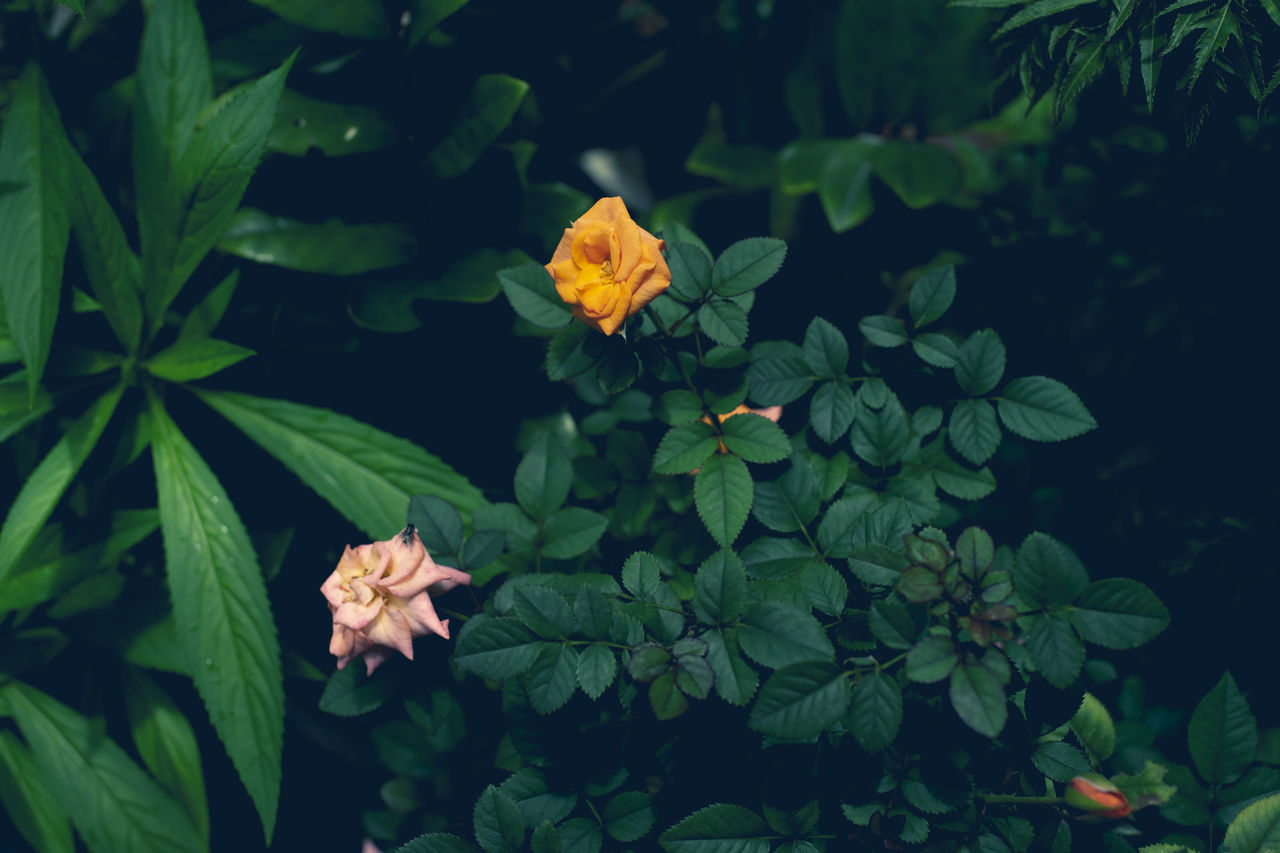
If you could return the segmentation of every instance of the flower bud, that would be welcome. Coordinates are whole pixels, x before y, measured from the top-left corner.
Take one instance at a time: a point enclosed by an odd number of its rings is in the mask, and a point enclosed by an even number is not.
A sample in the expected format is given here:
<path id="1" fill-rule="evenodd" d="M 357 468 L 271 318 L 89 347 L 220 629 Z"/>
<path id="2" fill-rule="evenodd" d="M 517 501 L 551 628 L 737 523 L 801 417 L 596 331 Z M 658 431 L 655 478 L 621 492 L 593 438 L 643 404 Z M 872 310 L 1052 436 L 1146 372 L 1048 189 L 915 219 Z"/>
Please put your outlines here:
<path id="1" fill-rule="evenodd" d="M 1073 778 L 1065 794 L 1067 804 L 1086 811 L 1099 818 L 1122 818 L 1130 814 L 1132 808 L 1126 798 L 1112 782 L 1099 774 L 1091 773 Z"/>

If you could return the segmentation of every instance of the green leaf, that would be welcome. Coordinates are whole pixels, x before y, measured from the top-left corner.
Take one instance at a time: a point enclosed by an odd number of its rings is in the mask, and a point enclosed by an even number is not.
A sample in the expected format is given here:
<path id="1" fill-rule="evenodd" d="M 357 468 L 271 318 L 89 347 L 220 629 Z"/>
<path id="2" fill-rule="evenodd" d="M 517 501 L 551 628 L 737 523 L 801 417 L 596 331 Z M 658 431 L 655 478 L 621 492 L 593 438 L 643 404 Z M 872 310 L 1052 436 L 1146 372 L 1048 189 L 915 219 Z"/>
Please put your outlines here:
<path id="1" fill-rule="evenodd" d="M 928 470 L 937 486 L 952 496 L 965 500 L 978 500 L 992 493 L 996 487 L 995 477 L 987 467 L 983 467 L 977 471 L 972 471 L 948 459 L 946 459 Z"/>
<path id="2" fill-rule="evenodd" d="M 834 650 L 826 633 L 820 624 L 810 613 L 785 603 L 774 601 L 765 601 L 754 605 L 743 615 L 738 637 L 743 651 L 759 664 L 775 669 L 795 664 L 813 661 L 828 662 L 834 660 Z"/>
<path id="3" fill-rule="evenodd" d="M 594 639 L 604 639 L 608 634 L 612 623 L 613 613 L 609 599 L 600 591 L 588 588 L 578 591 L 574 601 L 574 614 L 578 628 L 586 635 Z"/>
<path id="4" fill-rule="evenodd" d="M 217 478 L 175 425 L 157 399 L 152 398 L 152 448 L 168 578 L 179 641 L 211 721 L 259 812 L 268 842 L 274 829 L 281 774 L 284 704 L 279 648 L 261 570 L 245 529 Z"/>
<path id="5" fill-rule="evenodd" d="M 11 680 L 0 693 L 34 756 L 40 777 L 59 802 L 71 805 L 70 817 L 90 849 L 107 853 L 134 853 L 144 850 L 202 851 L 203 846 L 198 835 L 179 807 L 109 738 L 103 736 L 100 722 L 90 720 L 38 690 Z"/>
<path id="6" fill-rule="evenodd" d="M 732 347 L 741 346 L 746 340 L 748 333 L 748 324 L 747 315 L 743 308 L 735 302 L 727 299 L 711 299 L 699 309 L 697 316 L 699 326 L 705 334 L 718 344 Z"/>
<path id="7" fill-rule="evenodd" d="M 920 683 L 934 683 L 949 677 L 960 659 L 954 644 L 950 638 L 929 635 L 922 639 L 913 646 L 907 656 L 904 672 L 909 680 Z"/>
<path id="8" fill-rule="evenodd" d="M 696 420 L 700 417 L 704 416 L 701 399 L 691 391 L 683 390 L 673 390 L 665 393 L 659 398 L 654 408 L 654 413 L 658 420 L 669 425 L 676 425 Z"/>
<path id="9" fill-rule="evenodd" d="M 512 797 L 490 784 L 481 794 L 475 804 L 473 815 L 474 829 L 477 841 L 487 853 L 515 853 L 523 844 L 525 832 L 524 821 L 520 808 Z"/>
<path id="10" fill-rule="evenodd" d="M 631 593 L 643 600 L 653 600 L 661 585 L 661 576 L 657 559 L 651 554 L 641 551 L 631 555 L 624 564 L 621 575 L 622 584 Z"/>
<path id="11" fill-rule="evenodd" d="M 545 820 L 554 823 L 561 821 L 572 811 L 578 799 L 576 794 L 551 793 L 543 773 L 533 768 L 525 768 L 515 773 L 498 786 L 499 790 L 509 795 L 516 801 L 522 812 L 526 826 L 535 825 Z"/>
<path id="12" fill-rule="evenodd" d="M 630 791 L 615 796 L 605 805 L 602 816 L 605 832 L 618 841 L 625 842 L 635 841 L 647 834 L 653 826 L 655 819 L 649 794 L 638 791 Z"/>
<path id="13" fill-rule="evenodd" d="M 380 677 L 376 679 L 366 674 L 366 666 L 348 665 L 343 668 L 336 670 L 328 677 L 318 705 L 320 711 L 342 717 L 354 717 L 369 713 L 381 707 L 391 695 L 393 684 L 390 680 Z"/>
<path id="14" fill-rule="evenodd" d="M 755 413 L 749 412 L 727 417 L 721 424 L 722 441 L 728 451 L 746 461 L 757 463 L 770 463 L 780 461 L 791 454 L 792 448 L 786 433 L 771 420 Z"/>
<path id="15" fill-rule="evenodd" d="M 675 474 L 688 472 L 700 467 L 717 448 L 717 442 L 711 427 L 706 423 L 694 422 L 673 427 L 665 434 L 653 456 L 653 471 L 659 474 Z"/>
<path id="16" fill-rule="evenodd" d="M 516 614 L 529 628 L 542 637 L 552 640 L 564 639 L 573 633 L 574 625 L 573 613 L 565 596 L 555 590 L 545 586 L 533 584 L 513 585 L 512 598 Z"/>
<path id="17" fill-rule="evenodd" d="M 1032 763 L 1047 777 L 1061 783 L 1067 783 L 1076 776 L 1091 772 L 1092 768 L 1087 758 L 1078 750 L 1066 743 L 1059 741 L 1053 741 L 1039 744 L 1031 756 Z"/>
<path id="18" fill-rule="evenodd" d="M 797 455 L 793 459 L 791 469 L 776 481 L 755 483 L 755 493 L 752 509 L 754 516 L 767 526 L 779 532 L 792 532 L 800 529 L 812 521 L 817 514 L 821 502 L 820 485 L 814 471 L 803 458 Z"/>
<path id="19" fill-rule="evenodd" d="M 822 612 L 832 616 L 840 616 L 843 612 L 848 596 L 848 585 L 840 573 L 826 563 L 813 562 L 805 566 L 800 576 L 802 587 L 812 606 Z"/>
<path id="20" fill-rule="evenodd" d="M 669 720 L 681 716 L 688 708 L 688 701 L 677 686 L 675 672 L 668 670 L 655 678 L 649 685 L 648 696 L 654 715 L 658 720 Z"/>
<path id="21" fill-rule="evenodd" d="M 12 342 L 27 369 L 28 401 L 33 404 L 50 350 L 59 305 L 65 256 L 70 230 L 70 216 L 65 203 L 65 186 L 69 183 L 62 149 L 68 149 L 58 113 L 38 66 L 29 63 L 12 91 L 0 139 L 0 183 L 16 185 L 16 189 L 0 196 L 0 299 Z"/>
<path id="22" fill-rule="evenodd" d="M 125 670 L 124 692 L 133 741 L 144 763 L 158 781 L 176 796 L 206 847 L 208 843 L 210 826 L 202 766 L 195 734 L 186 717 L 165 692 L 148 676 L 139 670 L 130 667 Z"/>
<path id="23" fill-rule="evenodd" d="M 843 377 L 848 363 L 849 355 L 848 344 L 842 332 L 828 321 L 820 317 L 815 317 L 810 323 L 805 334 L 803 348 L 803 356 L 808 367 L 819 377 L 834 379 Z"/>
<path id="24" fill-rule="evenodd" d="M 314 147 L 328 156 L 341 156 L 376 151 L 394 144 L 399 136 L 395 125 L 377 110 L 366 106 L 344 104 L 315 99 L 287 88 L 282 91 L 276 110 L 275 118 L 266 142 L 266 149 L 293 156 L 303 156 Z"/>
<path id="25" fill-rule="evenodd" d="M 179 332 L 179 340 L 191 339 L 208 337 L 220 322 L 228 307 L 235 290 L 239 276 L 239 270 L 234 270 L 208 292 L 183 320 Z"/>
<path id="26" fill-rule="evenodd" d="M 443 462 L 416 445 L 329 410 L 231 392 L 196 390 L 198 396 L 249 436 L 369 536 L 380 539 L 403 527 L 411 494 L 435 494 L 466 513 L 483 505 L 481 492 Z"/>
<path id="27" fill-rule="evenodd" d="M 497 618 L 484 614 L 477 614 L 466 623 L 459 635 L 452 660 L 464 669 L 486 679 L 507 679 L 521 674 L 529 667 L 542 644 L 517 619 Z"/>
<path id="28" fill-rule="evenodd" d="M 981 528 L 970 526 L 965 529 L 957 539 L 955 548 L 956 554 L 961 564 L 962 574 L 968 579 L 977 579 L 993 564 L 995 552 L 994 545 L 991 535 Z"/>
<path id="29" fill-rule="evenodd" d="M 1059 688 L 1065 688 L 1074 683 L 1079 676 L 1085 657 L 1085 647 L 1065 618 L 1050 614 L 1046 614 L 1034 618 L 1026 637 L 1027 650 L 1040 673 L 1052 684 Z"/>
<path id="30" fill-rule="evenodd" d="M 725 548 L 711 555 L 697 569 L 694 580 L 695 588 L 694 608 L 702 620 L 712 624 L 732 622 L 742 615 L 748 599 L 745 569 L 741 559 L 731 550 Z"/>
<path id="31" fill-rule="evenodd" d="M 254 351 L 226 341 L 205 337 L 180 339 L 170 346 L 147 359 L 142 366 L 154 376 L 168 381 L 181 383 L 201 379 L 219 372 L 255 354 Z"/>
<path id="32" fill-rule="evenodd" d="M 1046 534 L 1035 532 L 1026 537 L 1019 549 L 1013 572 L 1014 584 L 1020 598 L 1031 608 L 1057 608 L 1071 603 L 1088 586 L 1088 577 L 1082 565 L 1058 542 Z"/>
<path id="33" fill-rule="evenodd" d="M 1011 432 L 1031 440 L 1051 442 L 1075 437 L 1095 428 L 1097 423 L 1074 392 L 1057 380 L 1041 376 L 1033 376 L 1014 380 L 1006 385 L 998 402 L 1000 418 Z"/>
<path id="34" fill-rule="evenodd" d="M 229 254 L 257 262 L 294 270 L 337 276 L 351 276 L 405 264 L 416 253 L 416 241 L 409 228 L 397 223 L 349 225 L 332 218 L 320 224 L 310 224 L 245 207 L 236 212 L 217 241 L 217 249 Z"/>
<path id="35" fill-rule="evenodd" d="M 530 88 L 527 82 L 505 74 L 485 74 L 476 79 L 469 101 L 451 127 L 448 134 L 428 155 L 428 161 L 438 176 L 445 179 L 455 177 L 468 170 L 503 132 L 514 117 Z"/>
<path id="36" fill-rule="evenodd" d="M 1134 649 L 1154 638 L 1169 624 L 1170 616 L 1168 610 L 1154 593 L 1140 582 L 1124 578 L 1114 578 L 1091 583 L 1078 597 L 1069 613 L 1072 624 L 1084 640 L 1111 649 Z"/>
<path id="37" fill-rule="evenodd" d="M 1222 849 L 1235 853 L 1266 853 L 1280 846 L 1280 794 L 1274 794 L 1258 800 L 1248 806 L 1239 813 L 1227 829 Z"/>
<path id="38" fill-rule="evenodd" d="M 1046 17 L 1088 4 L 1094 0 L 1036 0 L 1029 3 L 1002 24 L 991 37 L 994 40 L 1015 29 Z"/>
<path id="39" fill-rule="evenodd" d="M 47 853 L 74 853 L 74 844 L 66 813 L 41 775 L 31 752 L 11 731 L 0 731 L 0 801 L 13 825 L 33 849 Z"/>
<path id="40" fill-rule="evenodd" d="M 429 833 L 417 837 L 405 844 L 394 849 L 391 853 L 475 853 L 476 848 L 454 835 L 442 833 Z"/>
<path id="41" fill-rule="evenodd" d="M 767 853 L 771 848 L 772 833 L 765 821 L 752 811 L 741 806 L 726 804 L 713 804 L 692 813 L 662 834 L 658 840 L 667 853 L 757 853 Z"/>
<path id="42" fill-rule="evenodd" d="M 711 259 L 701 247 L 693 243 L 667 241 L 668 263 L 671 273 L 671 282 L 669 290 L 674 297 L 686 302 L 699 301 L 711 288 L 712 263 Z"/>
<path id="43" fill-rule="evenodd" d="M 859 329 L 867 340 L 874 346 L 889 347 L 895 347 L 907 342 L 909 338 L 899 318 L 883 315 L 874 315 L 865 317 L 859 321 Z"/>
<path id="44" fill-rule="evenodd" d="M 824 213 L 832 230 L 836 233 L 843 233 L 864 222 L 872 214 L 874 206 L 870 186 L 879 145 L 858 139 L 839 142 L 831 149 L 819 174 L 817 190 Z"/>
<path id="45" fill-rule="evenodd" d="M 797 399 L 807 391 L 815 378 L 805 361 L 800 347 L 788 341 L 760 343 L 753 348 L 751 365 L 747 372 L 753 400 L 765 405 L 784 405 Z"/>
<path id="46" fill-rule="evenodd" d="M 861 397 L 855 401 L 854 420 L 850 436 L 851 444 L 856 454 L 869 464 L 883 468 L 898 462 L 907 448 L 910 437 L 909 422 L 905 411 L 897 397 L 889 392 L 886 404 L 881 408 L 871 408 Z"/>
<path id="47" fill-rule="evenodd" d="M 430 553 L 456 555 L 461 552 L 463 543 L 463 521 L 458 511 L 453 505 L 436 495 L 416 495 L 410 499 L 407 515 L 408 523 L 414 525 L 424 545 Z"/>
<path id="48" fill-rule="evenodd" d="M 988 393 L 995 388 L 1004 372 L 1006 361 L 1005 347 L 996 332 L 990 329 L 984 329 L 970 335 L 959 348 L 955 373 L 957 381 L 961 388 L 968 393 L 976 396 Z"/>
<path id="49" fill-rule="evenodd" d="M 749 718 L 749 727 L 766 735 L 787 740 L 807 740 L 816 736 L 834 724 L 844 715 L 850 704 L 851 692 L 848 676 L 838 667 L 827 663 L 802 663 L 778 670 L 763 685 Z"/>
<path id="50" fill-rule="evenodd" d="M 952 304 L 956 293 L 956 280 L 954 266 L 947 265 L 929 269 L 915 281 L 909 295 L 908 306 L 916 329 L 928 324 L 940 318 Z"/>
<path id="51" fill-rule="evenodd" d="M 570 310 L 557 293 L 552 277 L 541 264 L 529 264 L 498 272 L 498 277 L 503 290 L 516 313 L 534 325 L 544 328 L 559 329 L 571 320 Z"/>
<path id="52" fill-rule="evenodd" d="M 780 268 L 786 253 L 786 243 L 774 238 L 761 237 L 741 240 L 729 246 L 717 259 L 712 271 L 712 291 L 721 296 L 734 296 L 745 293 L 758 287 L 774 276 Z"/>
<path id="53" fill-rule="evenodd" d="M 895 679 L 887 673 L 876 671 L 862 675 L 853 686 L 851 700 L 851 710 L 848 720 L 850 730 L 863 749 L 875 753 L 887 748 L 893 741 L 902 722 L 903 702 L 901 691 Z"/>
<path id="54" fill-rule="evenodd" d="M 810 421 L 816 434 L 824 441 L 830 444 L 835 443 L 848 432 L 856 413 L 855 397 L 851 389 L 846 385 L 835 382 L 823 383 L 812 397 L 810 409 Z"/>
<path id="55" fill-rule="evenodd" d="M 736 642 L 736 632 L 730 631 L 713 630 L 701 635 L 708 645 L 706 659 L 715 674 L 715 686 L 717 694 L 729 704 L 739 706 L 745 705 L 755 693 L 758 685 L 758 677 L 755 672 L 739 655 Z"/>
<path id="56" fill-rule="evenodd" d="M 1258 742 L 1257 722 L 1247 702 L 1228 671 L 1198 704 L 1191 716 L 1188 728 L 1188 741 L 1192 757 L 1200 776 L 1213 785 L 1231 781 L 1241 773 L 1255 758 Z"/>
<path id="57" fill-rule="evenodd" d="M 953 341 L 945 335 L 938 333 L 924 333 L 912 340 L 912 349 L 919 358 L 932 366 L 942 368 L 952 368 L 956 365 L 958 356 L 958 349 Z"/>
<path id="58" fill-rule="evenodd" d="M 99 398 L 66 432 L 29 476 L 11 505 L 0 533 L 0 582 L 7 577 L 42 530 L 47 520 L 106 427 L 121 397 L 122 388 L 116 387 Z"/>
<path id="59" fill-rule="evenodd" d="M 283 19 L 309 29 L 368 39 L 378 39 L 387 36 L 391 32 L 382 5 L 376 0 L 331 0 L 320 7 L 303 0 L 250 0 L 256 4 L 270 9 Z"/>
<path id="60" fill-rule="evenodd" d="M 968 399 L 959 401 L 953 410 L 949 422 L 947 434 L 952 445 L 967 461 L 980 466 L 993 456 L 1002 438 L 995 410 L 987 400 Z"/>
<path id="61" fill-rule="evenodd" d="M 600 539 L 609 523 L 608 518 L 585 508 L 577 507 L 565 507 L 546 517 L 542 532 L 541 551 L 544 556 L 554 559 L 566 559 L 578 556 L 586 552 Z"/>
<path id="62" fill-rule="evenodd" d="M 989 738 L 997 737 L 1007 721 L 1008 709 L 1006 697 L 998 678 L 980 663 L 963 663 L 952 672 L 949 692 L 951 703 L 958 716 L 973 730 Z"/>
<path id="63" fill-rule="evenodd" d="M 1091 693 L 1086 691 L 1081 705 L 1070 721 L 1071 728 L 1081 742 L 1096 759 L 1106 760 L 1114 754 L 1116 747 L 1116 729 L 1110 713 L 1100 700 Z"/>
<path id="64" fill-rule="evenodd" d="M 617 659 L 611 649 L 603 644 L 593 644 L 584 648 L 579 657 L 576 674 L 578 684 L 586 695 L 594 700 L 598 699 L 613 682 L 618 672 Z"/>
<path id="65" fill-rule="evenodd" d="M 515 475 L 515 494 L 522 508 L 537 520 L 545 518 L 562 506 L 568 495 L 572 483 L 573 469 L 567 452 L 560 440 L 547 431 L 541 431 L 534 439 L 518 466 Z"/>
<path id="66" fill-rule="evenodd" d="M 469 0 L 413 0 L 409 43 L 410 47 L 415 46 L 432 30 L 442 21 L 466 4 Z"/>
<path id="67" fill-rule="evenodd" d="M 543 715 L 549 714 L 560 708 L 572 697 L 577 685 L 577 674 L 579 655 L 575 647 L 554 643 L 544 643 L 523 677 L 530 701 L 535 711 Z"/>
<path id="68" fill-rule="evenodd" d="M 910 209 L 920 209 L 944 200 L 961 188 L 964 172 L 959 160 L 938 144 L 910 142 L 890 139 L 884 143 L 875 160 L 875 172 Z"/>

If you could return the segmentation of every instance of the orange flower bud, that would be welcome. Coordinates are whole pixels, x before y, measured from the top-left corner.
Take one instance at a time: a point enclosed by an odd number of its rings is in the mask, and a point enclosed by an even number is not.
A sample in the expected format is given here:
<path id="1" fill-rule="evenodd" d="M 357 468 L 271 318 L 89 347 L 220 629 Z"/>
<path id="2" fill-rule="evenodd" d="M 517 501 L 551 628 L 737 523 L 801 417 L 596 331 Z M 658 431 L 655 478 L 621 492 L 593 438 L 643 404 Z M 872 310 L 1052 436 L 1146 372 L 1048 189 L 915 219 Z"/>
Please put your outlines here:
<path id="1" fill-rule="evenodd" d="M 1065 794 L 1065 800 L 1069 805 L 1090 812 L 1092 816 L 1103 818 L 1122 818 L 1131 814 L 1131 806 L 1122 792 L 1109 780 L 1098 774 L 1089 774 L 1085 776 L 1077 776 L 1072 779 L 1069 787 Z"/>
<path id="2" fill-rule="evenodd" d="M 557 292 L 565 303 L 570 305 L 574 316 L 606 335 L 614 333 L 626 319 L 639 311 L 669 286 L 671 277 L 669 268 L 661 253 L 666 244 L 641 228 L 632 220 L 620 197 L 602 198 L 567 229 L 546 268 L 553 278 Z"/>

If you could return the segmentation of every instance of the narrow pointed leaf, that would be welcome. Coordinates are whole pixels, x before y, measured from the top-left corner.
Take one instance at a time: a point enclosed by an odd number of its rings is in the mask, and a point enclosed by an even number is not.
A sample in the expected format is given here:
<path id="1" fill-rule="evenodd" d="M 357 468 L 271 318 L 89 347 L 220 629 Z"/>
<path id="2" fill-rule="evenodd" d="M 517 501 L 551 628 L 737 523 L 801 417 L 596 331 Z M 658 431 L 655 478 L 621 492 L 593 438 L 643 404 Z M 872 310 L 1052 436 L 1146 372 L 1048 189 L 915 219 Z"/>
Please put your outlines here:
<path id="1" fill-rule="evenodd" d="M 281 778 L 284 704 L 279 646 L 262 573 L 245 529 L 220 483 L 154 397 L 151 406 L 153 429 L 152 447 L 168 577 L 179 643 L 210 718 L 259 813 L 268 842 L 273 832 Z"/>
<path id="2" fill-rule="evenodd" d="M 4 807 L 12 824 L 33 849 L 47 853 L 74 853 L 75 846 L 67 816 L 62 806 L 42 777 L 29 748 L 11 731 L 0 731 L 0 806 Z"/>
<path id="3" fill-rule="evenodd" d="M 352 276 L 400 265 L 410 261 L 416 252 L 416 241 L 409 228 L 397 223 L 375 224 L 346 224 L 334 218 L 320 223 L 310 223 L 273 215 L 246 206 L 235 213 L 217 240 L 217 246 L 220 251 L 260 263 L 296 270 L 338 276 Z"/>
<path id="4" fill-rule="evenodd" d="M 903 702 L 900 687 L 890 674 L 882 672 L 872 672 L 862 676 L 853 687 L 849 720 L 850 729 L 860 745 L 869 752 L 878 752 L 892 743 L 902 722 Z"/>
<path id="5" fill-rule="evenodd" d="M 1202 778 L 1216 785 L 1238 776 L 1255 758 L 1258 742 L 1258 729 L 1256 721 L 1247 701 L 1228 672 L 1200 702 L 1192 714 L 1188 726 L 1188 743 L 1197 770 Z"/>
<path id="6" fill-rule="evenodd" d="M 913 284 L 909 296 L 908 307 L 917 329 L 940 318 L 950 306 L 956 294 L 956 281 L 954 265 L 948 265 L 928 270 Z"/>
<path id="7" fill-rule="evenodd" d="M 753 499 L 753 488 L 752 479 L 745 463 L 735 456 L 716 454 L 705 462 L 695 479 L 694 488 L 695 505 L 699 515 L 714 539 L 723 547 L 729 547 L 738 536 L 749 514 Z"/>
<path id="8" fill-rule="evenodd" d="M 143 363 L 143 367 L 154 376 L 173 382 L 189 382 L 215 374 L 255 354 L 254 351 L 226 341 L 206 337 L 180 339 L 172 345 L 152 356 Z"/>
<path id="9" fill-rule="evenodd" d="M 505 74 L 485 74 L 477 79 L 468 102 L 446 137 L 428 154 L 428 161 L 441 178 L 455 177 L 469 169 L 501 134 L 514 117 L 530 88 L 527 82 Z"/>
<path id="10" fill-rule="evenodd" d="M 376 0 L 332 0 L 319 4 L 306 0 L 250 0 L 256 4 L 270 9 L 283 19 L 310 29 L 366 39 L 378 39 L 390 34 L 390 27 L 381 3 Z"/>

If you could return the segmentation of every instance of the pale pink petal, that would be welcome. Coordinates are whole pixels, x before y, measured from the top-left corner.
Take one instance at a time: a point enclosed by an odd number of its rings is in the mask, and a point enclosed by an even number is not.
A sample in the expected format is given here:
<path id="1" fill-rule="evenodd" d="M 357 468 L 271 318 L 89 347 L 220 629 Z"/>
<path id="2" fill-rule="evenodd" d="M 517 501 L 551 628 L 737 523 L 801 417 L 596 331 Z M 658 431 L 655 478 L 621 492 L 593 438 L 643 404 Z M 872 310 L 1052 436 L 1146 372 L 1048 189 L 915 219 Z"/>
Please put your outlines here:
<path id="1" fill-rule="evenodd" d="M 391 552 L 386 548 L 386 543 L 381 541 L 372 543 L 373 554 L 377 560 L 376 567 L 366 576 L 365 580 L 371 584 L 377 584 L 383 579 L 391 565 Z"/>
<path id="2" fill-rule="evenodd" d="M 445 566 L 438 567 L 448 573 L 448 577 L 431 585 L 426 591 L 433 597 L 437 597 L 461 585 L 469 586 L 471 582 L 471 575 L 453 568 Z"/>
<path id="3" fill-rule="evenodd" d="M 424 593 L 406 601 L 402 605 L 403 610 L 414 629 L 415 636 L 421 636 L 430 631 L 448 640 L 449 634 L 446 621 L 440 621 L 428 594 Z"/>
<path id="4" fill-rule="evenodd" d="M 338 571 L 336 569 L 326 580 L 322 585 L 321 591 L 332 608 L 336 608 L 346 601 L 346 592 L 343 586 L 343 580 Z"/>
<path id="5" fill-rule="evenodd" d="M 764 417 L 775 423 L 779 421 L 782 411 L 782 406 L 775 405 L 764 408 L 750 410 L 754 413 Z"/>
<path id="6" fill-rule="evenodd" d="M 413 660 L 412 630 L 409 620 L 402 612 L 390 607 L 384 607 L 376 617 L 365 628 L 365 634 L 377 645 L 385 646 L 398 650 L 408 659 Z"/>
<path id="7" fill-rule="evenodd" d="M 335 623 L 339 623 L 356 631 L 364 630 L 369 623 L 382 611 L 384 602 L 381 597 L 375 597 L 370 605 L 363 605 L 354 601 L 346 602 L 333 613 L 333 619 Z"/>
<path id="8" fill-rule="evenodd" d="M 378 666 L 390 658 L 390 652 L 386 649 L 377 645 L 363 654 L 366 667 L 367 675 L 371 677 Z"/>
<path id="9" fill-rule="evenodd" d="M 363 844 L 361 853 L 382 853 L 382 851 L 374 844 L 372 840 L 365 838 Z"/>

